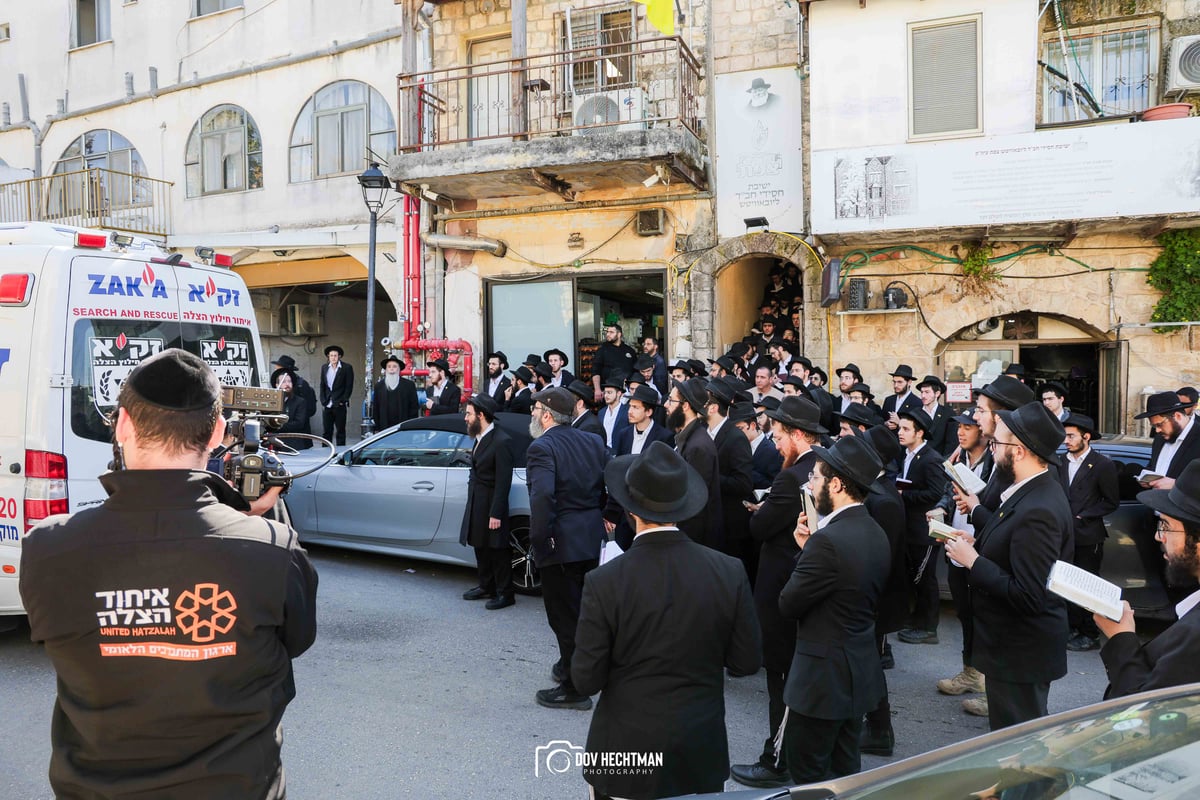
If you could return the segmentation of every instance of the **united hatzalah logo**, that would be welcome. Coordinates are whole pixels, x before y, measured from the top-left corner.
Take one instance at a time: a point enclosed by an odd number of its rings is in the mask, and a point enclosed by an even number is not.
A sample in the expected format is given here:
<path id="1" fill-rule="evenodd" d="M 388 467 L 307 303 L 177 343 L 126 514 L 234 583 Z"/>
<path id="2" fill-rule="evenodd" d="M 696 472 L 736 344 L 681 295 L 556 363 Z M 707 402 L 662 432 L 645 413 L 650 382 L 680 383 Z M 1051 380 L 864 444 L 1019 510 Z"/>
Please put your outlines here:
<path id="1" fill-rule="evenodd" d="M 223 590 L 215 583 L 199 583 L 192 589 L 181 593 L 175 603 L 175 608 L 178 612 L 175 621 L 182 633 L 190 636 L 193 641 L 201 643 L 214 641 L 215 635 L 229 633 L 236 621 L 236 617 L 232 612 L 237 609 L 236 600 L 228 590 Z"/>

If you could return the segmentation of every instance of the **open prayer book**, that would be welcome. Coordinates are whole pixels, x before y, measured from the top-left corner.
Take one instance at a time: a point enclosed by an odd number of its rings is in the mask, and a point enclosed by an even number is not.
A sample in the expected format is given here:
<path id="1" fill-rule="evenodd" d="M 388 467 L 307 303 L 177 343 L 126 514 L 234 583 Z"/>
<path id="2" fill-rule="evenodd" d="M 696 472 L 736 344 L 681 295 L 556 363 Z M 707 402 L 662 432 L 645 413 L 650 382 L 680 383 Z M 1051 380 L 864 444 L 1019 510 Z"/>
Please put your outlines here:
<path id="1" fill-rule="evenodd" d="M 1121 620 L 1123 610 L 1120 587 L 1070 563 L 1062 561 L 1056 561 L 1051 570 L 1047 583 L 1048 590 L 1059 596 L 1084 608 L 1114 621 Z"/>
<path id="2" fill-rule="evenodd" d="M 815 532 L 820 518 L 816 510 L 814 497 L 809 489 L 805 487 L 802 491 L 807 526 L 811 532 Z"/>
<path id="3" fill-rule="evenodd" d="M 962 462 L 952 463 L 948 460 L 942 463 L 943 470 L 951 481 L 965 494 L 977 494 L 986 487 L 986 483 Z"/>
<path id="4" fill-rule="evenodd" d="M 935 519 L 930 519 L 928 522 L 928 532 L 931 537 L 944 541 L 958 538 L 959 534 L 955 528 Z"/>
<path id="5" fill-rule="evenodd" d="M 1134 479 L 1140 483 L 1148 484 L 1158 480 L 1166 476 L 1164 476 L 1144 469 Z"/>

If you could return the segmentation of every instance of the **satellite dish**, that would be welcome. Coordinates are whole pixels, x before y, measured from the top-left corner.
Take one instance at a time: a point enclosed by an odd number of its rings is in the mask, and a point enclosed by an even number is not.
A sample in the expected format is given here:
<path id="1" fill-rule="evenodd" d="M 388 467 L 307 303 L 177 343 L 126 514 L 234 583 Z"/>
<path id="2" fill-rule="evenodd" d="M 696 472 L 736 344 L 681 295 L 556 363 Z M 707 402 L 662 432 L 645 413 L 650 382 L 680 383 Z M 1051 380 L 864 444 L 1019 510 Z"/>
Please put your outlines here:
<path id="1" fill-rule="evenodd" d="M 584 100 L 577 108 L 574 115 L 574 125 L 579 126 L 601 126 L 607 124 L 621 122 L 619 105 L 612 98 L 602 95 L 594 95 Z M 589 132 L 586 127 L 576 133 L 583 133 Z"/>

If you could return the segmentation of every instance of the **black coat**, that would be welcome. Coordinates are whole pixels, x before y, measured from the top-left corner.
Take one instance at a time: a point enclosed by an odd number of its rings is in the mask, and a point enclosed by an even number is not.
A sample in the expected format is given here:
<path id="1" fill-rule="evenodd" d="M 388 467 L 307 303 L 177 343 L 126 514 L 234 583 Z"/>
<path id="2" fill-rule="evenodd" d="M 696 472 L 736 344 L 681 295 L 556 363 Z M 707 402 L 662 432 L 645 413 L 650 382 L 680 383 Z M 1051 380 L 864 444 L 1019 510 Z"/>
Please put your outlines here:
<path id="1" fill-rule="evenodd" d="M 496 402 L 498 406 L 498 410 L 503 411 L 508 410 L 510 402 L 505 396 L 506 390 L 513 385 L 511 379 L 506 376 L 501 376 L 497 389 L 491 396 Z"/>
<path id="2" fill-rule="evenodd" d="M 780 615 L 779 595 L 792 573 L 799 552 L 793 534 L 799 514 L 804 510 L 801 488 L 807 481 L 816 461 L 815 453 L 809 451 L 799 458 L 795 464 L 780 471 L 762 505 L 750 518 L 751 537 L 762 543 L 754 587 L 755 600 L 763 635 L 763 664 L 769 671 L 786 672 L 790 666 L 795 646 L 796 624 Z"/>
<path id="3" fill-rule="evenodd" d="M 1110 682 L 1103 698 L 1119 697 L 1154 689 L 1186 684 L 1200 680 L 1200 610 L 1194 608 L 1147 644 L 1141 644 L 1137 634 L 1129 632 L 1118 633 L 1103 646 L 1100 652 Z"/>
<path id="4" fill-rule="evenodd" d="M 910 546 L 930 545 L 939 543 L 928 535 L 928 523 L 926 515 L 943 497 L 948 479 L 942 467 L 944 457 L 927 443 L 914 457 L 905 478 L 912 481 L 912 486 L 901 489 L 900 493 L 904 504 L 907 541 Z M 903 466 L 903 457 L 899 460 Z"/>
<path id="5" fill-rule="evenodd" d="M 1074 480 L 1069 482 L 1069 461 L 1065 454 L 1060 455 L 1058 475 L 1066 493 L 1073 517 L 1074 547 L 1093 546 L 1102 543 L 1107 536 L 1103 518 L 1118 508 L 1120 500 L 1117 468 L 1111 460 L 1093 448 L 1079 467 Z"/>
<path id="6" fill-rule="evenodd" d="M 821 414 L 821 425 L 831 431 L 836 431 L 838 427 L 833 415 L 835 410 L 841 411 L 840 401 L 836 401 L 824 388 L 809 384 L 808 388 L 813 400 L 819 407 Z"/>
<path id="7" fill-rule="evenodd" d="M 748 525 L 749 513 L 742 502 L 753 499 L 752 453 L 749 442 L 743 432 L 735 427 L 727 418 L 713 441 L 717 448 L 723 527 L 727 544 L 748 538 Z"/>
<path id="8" fill-rule="evenodd" d="M 1003 477 L 994 470 L 994 453 L 988 452 L 992 462 L 991 471 L 984 489 L 978 494 L 979 504 L 971 511 L 970 520 L 976 531 L 982 530 L 987 524 L 1001 503 L 1000 495 L 1012 485 L 1011 481 Z"/>
<path id="9" fill-rule="evenodd" d="M 380 380 L 373 389 L 373 416 L 376 430 L 384 430 L 419 415 L 419 406 L 415 384 L 407 378 L 401 377 L 395 390 L 389 390 L 385 380 Z"/>
<path id="10" fill-rule="evenodd" d="M 953 413 L 946 405 L 938 405 L 935 413 L 932 417 L 932 426 L 926 433 L 925 440 L 936 452 L 944 454 L 953 451 L 957 446 L 957 424 L 953 420 Z"/>
<path id="11" fill-rule="evenodd" d="M 606 432 L 596 415 L 590 411 L 586 411 L 572 422 L 572 428 L 597 435 L 605 445 L 605 449 L 608 450 Z"/>
<path id="12" fill-rule="evenodd" d="M 306 401 L 307 415 L 306 419 L 310 418 L 316 413 L 317 407 L 317 400 L 316 393 L 310 383 L 294 372 L 291 373 L 294 394 L 301 396 Z"/>
<path id="13" fill-rule="evenodd" d="M 294 391 L 293 393 L 285 396 L 284 412 L 288 417 L 287 421 L 282 425 L 277 433 L 282 436 L 283 443 L 297 450 L 310 449 L 313 445 L 313 440 L 288 437 L 284 434 L 293 433 L 310 434 L 308 404 L 306 399 Z"/>
<path id="14" fill-rule="evenodd" d="M 857 505 L 842 510 L 826 527 L 813 533 L 799 557 L 793 571 L 777 599 L 782 616 L 796 621 L 795 647 L 784 691 L 784 700 L 789 709 L 806 716 L 829 720 L 855 719 L 874 709 L 886 691 L 882 667 L 875 641 L 876 606 L 888 580 L 891 563 L 888 540 L 882 529 L 874 522 L 865 506 Z"/>
<path id="15" fill-rule="evenodd" d="M 922 402 L 918 393 L 909 392 L 898 410 L 896 407 L 897 397 L 894 393 L 885 398 L 881 408 L 882 416 L 886 422 L 889 414 L 894 412 L 898 413 L 901 410 L 913 410 L 922 408 Z"/>
<path id="16" fill-rule="evenodd" d="M 434 399 L 434 404 L 428 413 L 432 415 L 455 414 L 460 413 L 461 399 L 461 389 L 451 381 L 447 382 L 440 395 Z M 427 396 L 433 399 L 432 386 L 427 386 Z"/>
<path id="17" fill-rule="evenodd" d="M 708 492 L 708 501 L 703 509 L 695 516 L 679 523 L 679 527 L 694 541 L 718 549 L 722 548 L 724 541 L 723 516 L 719 464 L 716 446 L 702 421 L 697 419 L 675 435 L 675 448 L 682 458 L 698 472 L 704 481 Z"/>
<path id="18" fill-rule="evenodd" d="M 1069 560 L 1074 556 L 1071 538 L 1072 514 L 1056 475 L 1048 470 L 1025 483 L 999 507 L 986 526 L 976 532 L 978 558 L 969 572 L 974 623 L 973 666 L 988 676 L 1005 681 L 1023 683 L 1049 682 L 1066 674 L 1066 644 L 1068 629 L 1065 601 L 1045 589 L 1050 570 L 1056 560 Z"/>
<path id="19" fill-rule="evenodd" d="M 878 633 L 890 633 L 902 629 L 908 615 L 908 601 L 910 588 L 905 559 L 906 532 L 904 504 L 893 483 L 885 477 L 879 477 L 873 484 L 864 501 L 870 515 L 887 536 L 891 561 L 889 577 L 877 606 L 876 625 Z"/>
<path id="20" fill-rule="evenodd" d="M 1190 462 L 1200 457 L 1200 423 L 1193 423 L 1192 427 L 1179 450 L 1175 454 L 1166 472 L 1166 477 L 1177 478 Z M 1165 441 L 1162 436 L 1154 435 L 1152 442 L 1151 453 L 1147 468 L 1153 471 Z"/>
<path id="21" fill-rule="evenodd" d="M 604 514 L 605 520 L 615 523 L 614 539 L 623 550 L 628 550 L 634 539 L 634 532 L 631 522 L 621 506 L 610 495 Z M 635 430 L 633 425 L 628 423 L 614 433 L 613 456 L 631 455 Z M 649 437 L 643 446 L 643 450 L 655 441 L 661 441 L 673 447 L 674 438 L 670 431 L 656 422 L 642 435 Z"/>
<path id="22" fill-rule="evenodd" d="M 514 387 L 514 392 L 508 407 L 508 412 L 513 413 L 530 414 L 532 410 L 532 391 L 529 387 L 525 387 L 518 392 Z"/>
<path id="23" fill-rule="evenodd" d="M 644 534 L 637 538 L 626 554 L 588 574 L 584 587 L 571 667 L 573 683 L 581 694 L 600 694 L 587 736 L 588 753 L 623 752 L 663 753 L 663 766 L 643 774 L 595 774 L 584 768 L 584 778 L 602 793 L 623 797 L 660 797 L 721 791 L 729 770 L 724 694 L 726 668 L 734 675 L 752 675 L 761 665 L 761 637 L 746 576 L 741 562 L 692 542 L 678 529 Z"/>
<path id="24" fill-rule="evenodd" d="M 526 456 L 526 471 L 530 508 L 530 541 L 538 566 L 597 560 L 605 536 L 602 513 L 605 504 L 604 469 L 607 459 L 607 447 L 596 437 L 564 425 L 554 425 L 530 444 Z"/>
<path id="25" fill-rule="evenodd" d="M 352 394 L 354 383 L 354 374 L 353 367 L 348 363 L 339 361 L 339 367 L 335 376 L 331 390 L 326 377 L 330 366 L 328 363 L 321 366 L 319 387 L 320 395 L 320 403 L 323 408 L 332 406 L 347 405 Z"/>
<path id="26" fill-rule="evenodd" d="M 947 525 L 952 520 L 956 511 L 956 505 L 953 485 L 948 479 L 943 497 L 936 507 L 943 510 Z M 986 448 L 981 459 L 982 468 L 979 474 L 980 479 L 986 483 L 990 480 L 994 466 L 994 458 L 990 449 Z M 958 451 L 958 455 L 950 459 L 955 463 L 965 463 L 962 451 Z"/>
<path id="27" fill-rule="evenodd" d="M 769 489 L 782 467 L 783 459 L 775 445 L 771 436 L 765 435 L 764 439 L 752 453 L 752 478 L 754 489 Z"/>
<path id="28" fill-rule="evenodd" d="M 472 453 L 466 500 L 460 532 L 460 544 L 476 547 L 503 548 L 509 544 L 508 503 L 513 474 L 513 460 L 510 437 L 494 424 L 492 429 L 475 447 Z M 489 528 L 489 518 L 500 519 L 500 528 L 493 530 Z"/>

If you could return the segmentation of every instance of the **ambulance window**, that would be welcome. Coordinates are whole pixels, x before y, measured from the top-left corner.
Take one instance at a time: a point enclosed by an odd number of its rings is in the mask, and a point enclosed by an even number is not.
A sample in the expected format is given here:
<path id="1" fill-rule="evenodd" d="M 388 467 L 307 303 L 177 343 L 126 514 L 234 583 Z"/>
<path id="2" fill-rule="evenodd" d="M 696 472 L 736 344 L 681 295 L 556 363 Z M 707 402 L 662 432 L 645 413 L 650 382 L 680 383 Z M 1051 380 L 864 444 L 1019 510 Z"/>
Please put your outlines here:
<path id="1" fill-rule="evenodd" d="M 111 441 L 112 433 L 104 419 L 115 407 L 121 383 L 141 361 L 165 349 L 179 346 L 179 324 L 175 322 L 154 323 L 143 321 L 102 319 L 82 319 L 75 323 L 72 348 L 70 422 L 72 432 L 79 437 L 106 443 Z"/>
<path id="2" fill-rule="evenodd" d="M 258 363 L 251 330 L 241 327 L 185 322 L 182 326 L 184 349 L 199 356 L 210 365 L 221 382 L 228 385 L 259 386 L 263 379 Z"/>

